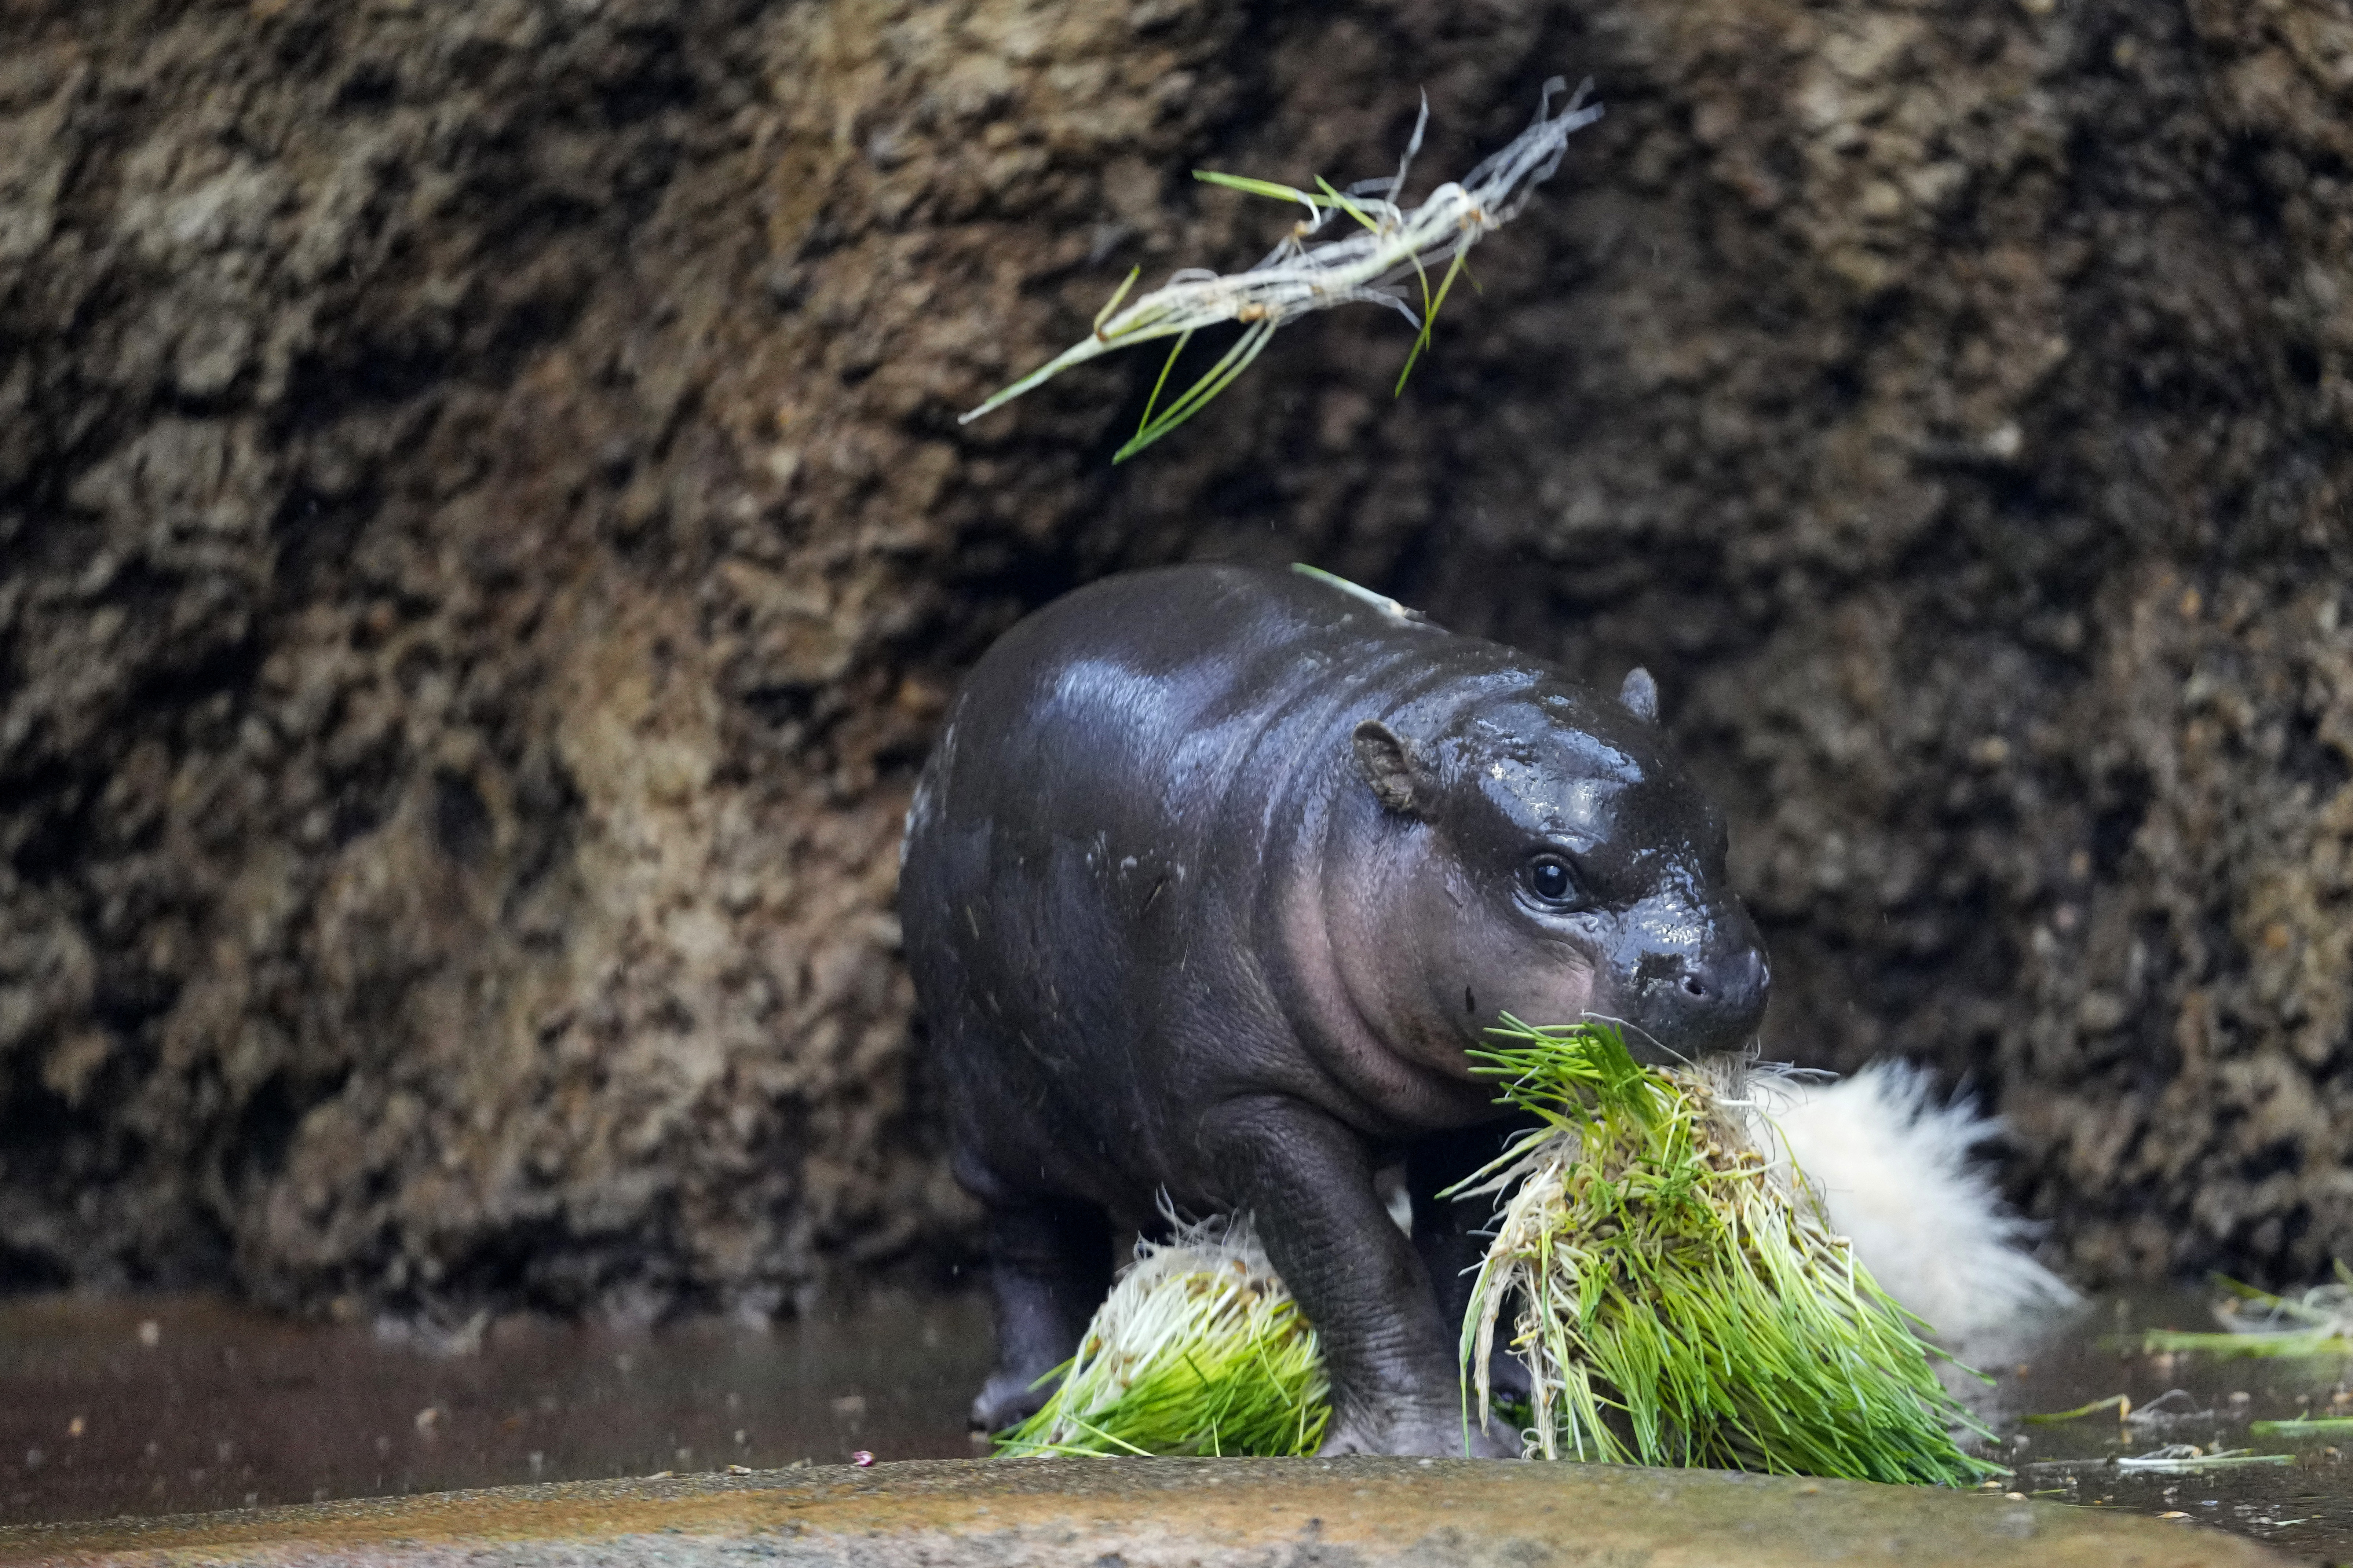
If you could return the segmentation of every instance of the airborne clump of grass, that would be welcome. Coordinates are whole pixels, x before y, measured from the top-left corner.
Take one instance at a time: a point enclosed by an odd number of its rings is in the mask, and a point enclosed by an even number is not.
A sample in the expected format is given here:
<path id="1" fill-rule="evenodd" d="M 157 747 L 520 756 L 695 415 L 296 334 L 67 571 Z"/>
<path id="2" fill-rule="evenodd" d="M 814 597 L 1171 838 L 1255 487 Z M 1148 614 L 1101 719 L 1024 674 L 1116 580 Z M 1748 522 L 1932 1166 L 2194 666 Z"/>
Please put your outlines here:
<path id="1" fill-rule="evenodd" d="M 1566 79 L 1547 81 L 1533 124 L 1460 181 L 1441 184 L 1411 210 L 1399 205 L 1412 159 L 1419 149 L 1428 120 L 1427 99 L 1395 175 L 1358 183 L 1343 192 L 1319 177 L 1316 192 L 1212 171 L 1195 171 L 1203 182 L 1303 205 L 1307 215 L 1256 267 L 1227 276 L 1204 268 L 1181 268 L 1166 284 L 1121 308 L 1138 274 L 1133 270 L 1099 313 L 1089 336 L 959 417 L 959 424 L 977 419 L 1066 370 L 1106 353 L 1167 337 L 1176 339 L 1134 436 L 1113 455 L 1123 462 L 1189 418 L 1248 368 L 1279 328 L 1308 312 L 1360 301 L 1395 309 L 1419 331 L 1398 383 L 1398 391 L 1429 342 L 1434 319 L 1478 240 L 1516 216 L 1535 186 L 1556 172 L 1569 134 L 1599 118 L 1601 109 L 1585 104 L 1588 82 L 1554 115 L 1550 104 Z M 1177 358 L 1197 330 L 1229 321 L 1242 323 L 1242 334 L 1208 373 L 1163 407 L 1160 397 Z M 1308 244 L 1337 215 L 1356 226 L 1336 238 Z M 1418 315 L 1398 287 L 1409 277 L 1417 280 L 1422 309 Z M 1430 273 L 1442 264 L 1446 270 L 1433 296 Z"/>
<path id="2" fill-rule="evenodd" d="M 1512 1313 L 1509 1343 L 1532 1373 L 1529 1457 L 1738 1468 L 1895 1482 L 1970 1484 L 2001 1468 L 1958 1447 L 1955 1427 L 1982 1431 L 1939 1383 L 1912 1320 L 1827 1229 L 1807 1188 L 1757 1148 L 1734 1068 L 1648 1069 L 1632 1058 L 1616 1029 L 1599 1024 L 1535 1028 L 1506 1016 L 1496 1050 L 1472 1053 L 1509 1100 L 1543 1121 L 1464 1186 L 1470 1194 L 1511 1191 L 1477 1279 L 1460 1348 L 1482 1420 L 1493 1405 L 1488 1362 L 1499 1324 Z"/>
<path id="3" fill-rule="evenodd" d="M 1246 1215 L 1179 1225 L 1168 1244 L 1144 1243 L 1092 1321 L 1077 1356 L 1053 1373 L 1063 1380 L 1044 1408 L 997 1438 L 999 1455 L 1015 1457 L 1128 1454 L 1291 1457 L 1314 1453 L 1329 1421 L 1328 1381 L 1315 1332 L 1275 1273 Z"/>

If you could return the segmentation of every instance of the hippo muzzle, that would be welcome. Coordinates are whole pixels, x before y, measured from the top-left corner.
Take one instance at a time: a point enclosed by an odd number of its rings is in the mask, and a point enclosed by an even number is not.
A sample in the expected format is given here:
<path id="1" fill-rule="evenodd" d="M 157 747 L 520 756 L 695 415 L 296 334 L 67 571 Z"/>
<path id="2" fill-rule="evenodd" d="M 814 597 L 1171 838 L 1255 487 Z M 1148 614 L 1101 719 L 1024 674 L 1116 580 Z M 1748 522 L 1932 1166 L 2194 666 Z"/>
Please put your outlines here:
<path id="1" fill-rule="evenodd" d="M 1622 977 L 1621 983 L 1598 993 L 1588 1015 L 1620 1023 L 1636 1053 L 1654 1060 L 1694 1059 L 1705 1054 L 1743 1049 L 1756 1039 L 1767 1007 L 1771 969 L 1754 921 L 1736 901 L 1728 900 L 1673 922 L 1631 921 L 1621 948 L 1600 965 L 1604 973 Z"/>

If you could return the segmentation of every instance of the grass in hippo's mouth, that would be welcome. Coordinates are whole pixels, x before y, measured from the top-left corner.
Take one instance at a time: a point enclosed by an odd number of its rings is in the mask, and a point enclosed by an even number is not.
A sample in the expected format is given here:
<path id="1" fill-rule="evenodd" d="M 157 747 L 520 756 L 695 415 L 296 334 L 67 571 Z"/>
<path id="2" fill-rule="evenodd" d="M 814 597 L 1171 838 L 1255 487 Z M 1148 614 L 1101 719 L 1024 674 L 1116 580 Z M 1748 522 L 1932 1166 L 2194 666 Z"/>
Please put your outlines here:
<path id="1" fill-rule="evenodd" d="M 1466 1405 L 1518 1426 L 1529 1457 L 1745 1468 L 1893 1481 L 1968 1484 L 2000 1468 L 1960 1449 L 1953 1432 L 1973 1425 L 1939 1383 L 1914 1325 L 1822 1222 L 1802 1180 L 1762 1152 L 1771 1135 L 1748 1109 L 1736 1075 L 1642 1068 L 1608 1026 L 1537 1028 L 1507 1018 L 1481 1064 L 1507 1099 L 1543 1122 L 1464 1187 L 1502 1201 L 1461 1333 Z M 1172 1244 L 1147 1247 L 1114 1289 L 1044 1409 L 998 1439 L 1003 1454 L 1155 1453 L 1312 1454 L 1330 1417 L 1317 1339 L 1256 1243 L 1247 1215 L 1181 1228 Z M 1526 1406 L 1499 1405 L 1486 1373 L 1499 1332 L 1530 1371 L 1534 1395 Z"/>
<path id="2" fill-rule="evenodd" d="M 1533 1405 L 1525 1436 L 1531 1456 L 1684 1466 L 1715 1466 L 1892 1481 L 1969 1483 L 1999 1468 L 1962 1452 L 1951 1432 L 1968 1419 L 1939 1382 L 1910 1320 L 1824 1225 L 1805 1186 L 1758 1147 L 1770 1137 L 1749 1117 L 1736 1078 L 1709 1068 L 1645 1069 L 1609 1026 L 1531 1027 L 1508 1017 L 1482 1062 L 1509 1100 L 1543 1121 L 1466 1187 L 1504 1197 L 1462 1331 L 1461 1352 L 1482 1413 L 1492 1404 L 1487 1370 L 1499 1327 L 1531 1373 Z"/>

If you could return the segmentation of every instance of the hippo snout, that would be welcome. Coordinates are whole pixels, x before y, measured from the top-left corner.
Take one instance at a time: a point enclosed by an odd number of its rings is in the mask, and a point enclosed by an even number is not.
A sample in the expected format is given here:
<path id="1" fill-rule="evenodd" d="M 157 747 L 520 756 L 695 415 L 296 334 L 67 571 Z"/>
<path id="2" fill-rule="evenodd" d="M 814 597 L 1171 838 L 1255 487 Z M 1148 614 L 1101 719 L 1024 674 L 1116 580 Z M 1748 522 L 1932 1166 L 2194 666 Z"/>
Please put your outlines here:
<path id="1" fill-rule="evenodd" d="M 1630 1021 L 1676 1056 L 1689 1057 L 1741 1047 L 1755 1037 L 1762 1022 L 1769 993 L 1770 963 L 1745 913 L 1721 923 L 1719 940 L 1698 952 L 1651 951 L 1642 953 L 1632 965 Z"/>
<path id="2" fill-rule="evenodd" d="M 1750 947 L 1696 973 L 1684 973 L 1679 984 L 1693 1016 L 1694 1034 L 1704 1037 L 1709 1049 L 1740 1042 L 1756 1033 L 1762 1021 L 1769 989 L 1769 964 L 1761 948 Z"/>
<path id="3" fill-rule="evenodd" d="M 1753 948 L 1697 964 L 1679 955 L 1648 955 L 1637 968 L 1638 1016 L 1645 1021 L 1648 1032 L 1678 1055 L 1692 1056 L 1740 1047 L 1754 1037 L 1762 1022 L 1769 988 L 1769 964 L 1761 950 Z"/>

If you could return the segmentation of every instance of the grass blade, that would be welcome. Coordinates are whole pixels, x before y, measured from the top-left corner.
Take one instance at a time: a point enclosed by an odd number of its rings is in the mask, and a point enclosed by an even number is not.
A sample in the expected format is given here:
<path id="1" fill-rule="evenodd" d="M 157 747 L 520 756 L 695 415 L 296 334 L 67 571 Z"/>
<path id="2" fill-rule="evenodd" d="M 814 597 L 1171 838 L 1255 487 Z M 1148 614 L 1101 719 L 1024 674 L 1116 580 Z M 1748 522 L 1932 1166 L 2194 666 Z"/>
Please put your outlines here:
<path id="1" fill-rule="evenodd" d="M 1430 343 L 1436 318 L 1456 278 L 1464 272 L 1467 250 L 1457 252 L 1434 300 L 1429 295 L 1426 276 L 1422 279 L 1425 307 L 1421 326 L 1393 390 L 1393 396 L 1400 396 L 1414 366 Z"/>
<path id="2" fill-rule="evenodd" d="M 1296 188 L 1273 182 L 1206 170 L 1194 170 L 1194 176 L 1197 180 L 1249 194 L 1286 202 L 1297 202 L 1308 208 L 1311 224 L 1321 224 L 1322 213 L 1314 198 Z"/>
<path id="3" fill-rule="evenodd" d="M 1189 342 L 1192 332 L 1188 331 L 1178 335 L 1155 384 L 1139 423 L 1138 436 L 1151 426 L 1153 413 L 1171 372 L 1179 355 Z"/>
<path id="4" fill-rule="evenodd" d="M 1271 320 L 1261 320 L 1249 326 L 1223 358 L 1156 417 L 1149 417 L 1134 436 L 1114 454 L 1113 463 L 1124 462 L 1193 416 L 1250 365 L 1271 338 L 1275 323 Z"/>

